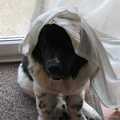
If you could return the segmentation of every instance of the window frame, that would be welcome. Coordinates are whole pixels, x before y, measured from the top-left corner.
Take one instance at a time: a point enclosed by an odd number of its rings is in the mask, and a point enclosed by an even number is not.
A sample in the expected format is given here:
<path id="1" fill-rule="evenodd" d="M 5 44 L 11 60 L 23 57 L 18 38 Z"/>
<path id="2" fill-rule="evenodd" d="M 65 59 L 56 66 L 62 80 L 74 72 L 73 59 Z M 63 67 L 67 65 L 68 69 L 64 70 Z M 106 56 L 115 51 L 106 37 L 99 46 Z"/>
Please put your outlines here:
<path id="1" fill-rule="evenodd" d="M 25 37 L 19 36 L 8 36 L 6 37 L 0 37 L 0 63 L 5 62 L 17 62 L 21 60 L 21 55 L 19 51 L 19 47 L 22 42 L 24 38 Z"/>

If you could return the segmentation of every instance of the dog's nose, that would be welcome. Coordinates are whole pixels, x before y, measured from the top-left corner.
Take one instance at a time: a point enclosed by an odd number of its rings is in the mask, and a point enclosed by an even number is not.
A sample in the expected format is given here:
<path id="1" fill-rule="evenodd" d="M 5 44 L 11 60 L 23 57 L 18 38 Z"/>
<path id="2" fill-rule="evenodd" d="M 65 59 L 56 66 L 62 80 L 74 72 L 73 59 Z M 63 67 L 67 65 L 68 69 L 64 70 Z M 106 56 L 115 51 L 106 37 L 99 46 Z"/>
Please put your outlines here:
<path id="1" fill-rule="evenodd" d="M 58 64 L 49 64 L 48 67 L 48 72 L 51 74 L 57 75 L 61 74 L 61 66 Z"/>
<path id="2" fill-rule="evenodd" d="M 62 65 L 59 59 L 57 58 L 53 58 L 55 59 L 48 60 L 46 66 L 47 70 L 49 74 L 52 78 L 58 80 L 56 79 L 61 79 L 63 75 L 63 70 Z"/>

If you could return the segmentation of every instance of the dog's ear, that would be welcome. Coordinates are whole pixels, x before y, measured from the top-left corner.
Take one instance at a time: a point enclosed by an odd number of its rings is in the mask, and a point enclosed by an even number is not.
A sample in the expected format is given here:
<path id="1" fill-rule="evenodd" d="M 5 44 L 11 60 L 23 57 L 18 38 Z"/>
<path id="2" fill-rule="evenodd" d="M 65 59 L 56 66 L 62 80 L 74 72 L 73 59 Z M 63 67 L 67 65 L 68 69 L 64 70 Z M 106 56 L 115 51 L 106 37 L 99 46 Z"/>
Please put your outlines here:
<path id="1" fill-rule="evenodd" d="M 32 52 L 32 56 L 35 60 L 36 61 L 40 63 L 41 63 L 42 59 L 41 54 L 41 41 L 40 32 L 39 34 L 38 41 L 35 47 Z"/>
<path id="2" fill-rule="evenodd" d="M 37 62 L 42 63 L 42 54 L 41 56 L 42 52 L 43 50 L 44 52 L 43 48 L 44 50 L 44 45 L 48 43 L 46 43 L 48 31 L 50 27 L 48 24 L 44 26 L 39 33 L 38 37 L 37 40 L 38 38 L 37 43 L 32 53 L 33 58 L 37 61 Z"/>
<path id="3" fill-rule="evenodd" d="M 79 72 L 82 67 L 84 67 L 84 64 L 85 66 L 88 62 L 89 61 L 79 56 L 76 56 L 76 58 L 74 62 L 74 66 L 72 70 L 72 77 L 75 78 Z"/>

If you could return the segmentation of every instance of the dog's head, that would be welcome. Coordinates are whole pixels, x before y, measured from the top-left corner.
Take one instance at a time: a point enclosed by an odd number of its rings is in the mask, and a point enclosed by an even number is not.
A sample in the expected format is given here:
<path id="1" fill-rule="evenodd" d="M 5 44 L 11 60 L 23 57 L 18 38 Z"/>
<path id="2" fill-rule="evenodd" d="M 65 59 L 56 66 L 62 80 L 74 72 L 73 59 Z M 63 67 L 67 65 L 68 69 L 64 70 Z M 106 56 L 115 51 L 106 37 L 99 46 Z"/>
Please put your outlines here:
<path id="1" fill-rule="evenodd" d="M 39 34 L 38 41 L 38 42 L 32 53 L 32 56 L 34 60 L 43 65 L 44 72 L 45 71 L 48 75 L 49 77 L 55 80 L 64 79 L 71 77 L 74 78 L 76 77 L 81 67 L 85 65 L 87 62 L 87 60 L 83 58 L 82 58 L 75 53 L 72 43 L 71 39 L 65 30 L 61 27 L 55 24 L 48 24 L 44 26 Z"/>

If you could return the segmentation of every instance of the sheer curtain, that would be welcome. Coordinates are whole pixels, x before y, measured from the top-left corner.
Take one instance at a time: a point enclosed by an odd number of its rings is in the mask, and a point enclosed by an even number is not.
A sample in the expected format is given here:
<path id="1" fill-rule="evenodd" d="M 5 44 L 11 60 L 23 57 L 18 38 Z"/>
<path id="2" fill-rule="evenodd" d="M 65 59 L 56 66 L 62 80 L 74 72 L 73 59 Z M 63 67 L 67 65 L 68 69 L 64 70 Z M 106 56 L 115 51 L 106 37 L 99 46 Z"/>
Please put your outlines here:
<path id="1" fill-rule="evenodd" d="M 103 0 L 105 1 L 103 5 L 88 15 L 85 16 L 85 18 L 89 24 L 93 27 L 97 34 L 98 34 L 99 38 L 103 44 L 107 52 L 108 57 L 112 67 L 115 77 L 114 79 L 108 80 L 106 81 L 106 85 L 105 85 L 108 91 L 107 90 L 107 95 L 110 97 L 108 98 L 112 98 L 107 101 L 108 102 L 103 101 L 103 103 L 109 107 L 115 108 L 116 107 L 120 107 L 120 51 L 119 53 L 120 49 L 120 16 L 118 12 L 120 11 L 120 1 L 112 0 Z M 101 91 L 102 93 L 102 91 L 98 89 L 97 91 L 99 91 L 98 93 L 101 99 L 102 97 L 103 99 Z M 97 86 L 100 84 L 96 83 L 94 84 Z"/>
<path id="2" fill-rule="evenodd" d="M 75 6 L 77 7 L 80 14 L 81 15 L 85 18 L 88 23 L 95 31 L 101 41 L 107 52 L 108 57 L 112 67 L 113 73 L 115 77 L 116 78 L 104 81 L 105 85 L 104 87 L 108 88 L 107 89 L 107 91 L 104 91 L 106 96 L 106 99 L 108 95 L 108 99 L 106 101 L 102 95 L 103 90 L 101 89 L 99 85 L 99 81 L 97 79 L 94 83 L 93 86 L 101 100 L 106 106 L 113 108 L 120 107 L 120 51 L 120 26 L 120 14 L 118 13 L 120 10 L 120 1 L 118 0 L 69 0 L 69 2 L 66 0 L 36 0 L 36 5 L 34 13 L 32 18 L 32 22 L 39 14 L 44 12 L 53 8 L 61 6 Z"/>

